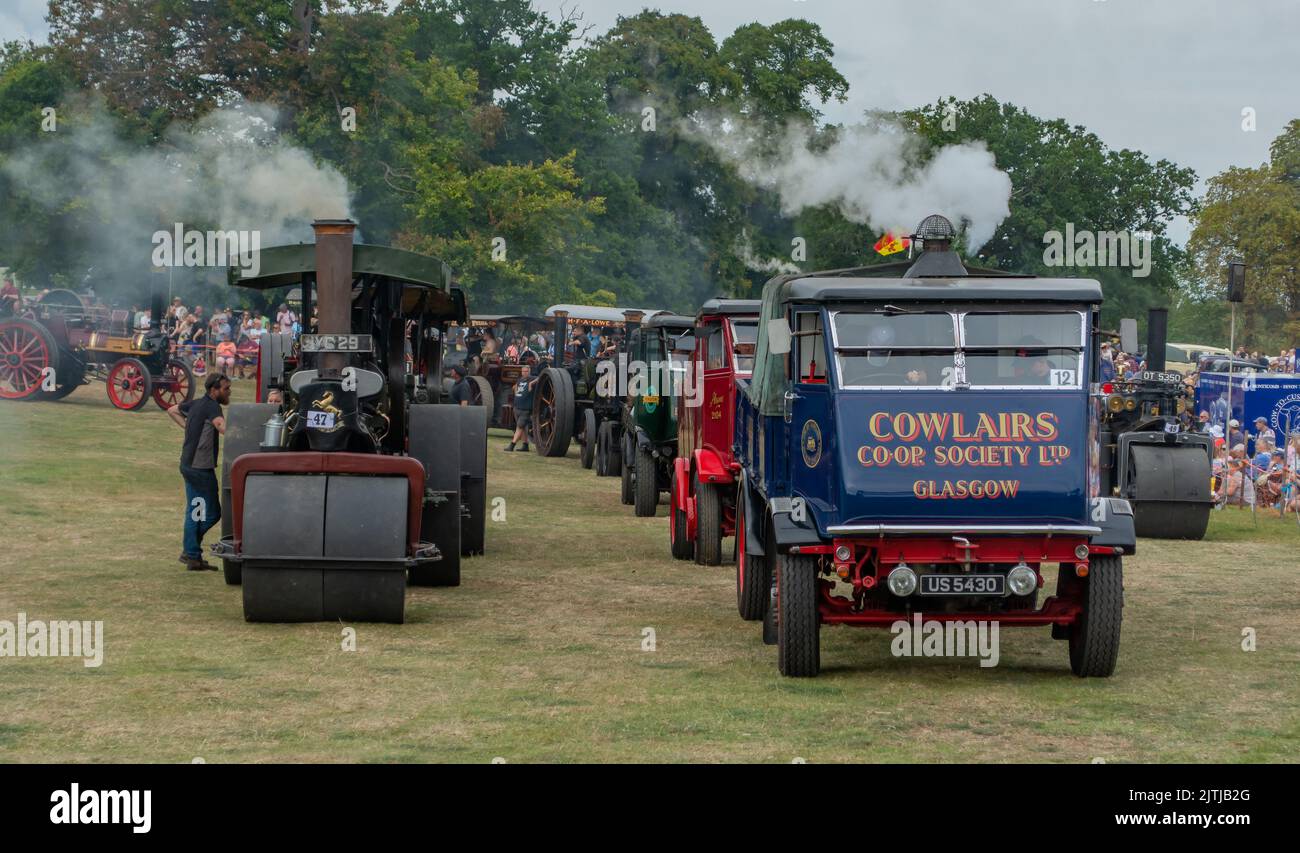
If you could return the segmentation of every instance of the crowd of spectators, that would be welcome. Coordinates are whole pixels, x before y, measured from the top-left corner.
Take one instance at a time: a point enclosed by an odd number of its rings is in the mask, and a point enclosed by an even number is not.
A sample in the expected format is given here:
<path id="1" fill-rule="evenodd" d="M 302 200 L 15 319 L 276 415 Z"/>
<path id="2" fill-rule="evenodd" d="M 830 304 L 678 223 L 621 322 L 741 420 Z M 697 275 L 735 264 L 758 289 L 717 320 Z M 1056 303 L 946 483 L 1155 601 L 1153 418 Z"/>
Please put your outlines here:
<path id="1" fill-rule="evenodd" d="M 456 364 L 466 364 L 472 374 L 483 360 L 497 359 L 509 363 L 536 363 L 555 360 L 554 333 L 547 331 L 526 332 L 507 328 L 499 331 L 490 327 L 469 327 L 449 329 L 447 340 L 448 362 Z M 611 357 L 617 353 L 622 343 L 622 330 L 611 330 L 589 326 L 575 327 L 565 343 L 565 360 Z"/>
<path id="2" fill-rule="evenodd" d="M 1249 352 L 1243 347 L 1238 347 L 1234 357 L 1239 361 L 1253 362 L 1258 365 L 1260 371 L 1281 374 L 1294 374 L 1300 371 L 1297 361 L 1297 348 L 1281 348 L 1277 356 L 1269 356 L 1258 351 Z"/>
<path id="3" fill-rule="evenodd" d="M 202 304 L 190 308 L 184 305 L 180 297 L 174 297 L 167 311 L 162 328 L 175 344 L 177 351 L 201 376 L 211 365 L 232 378 L 249 378 L 255 374 L 261 339 L 268 334 L 290 333 L 296 338 L 302 331 L 300 317 L 286 304 L 281 304 L 273 317 L 256 309 L 235 310 L 228 306 L 214 309 L 209 316 Z M 136 314 L 137 327 L 147 328 L 151 320 L 148 310 Z"/>
<path id="4" fill-rule="evenodd" d="M 1217 508 L 1236 507 L 1276 510 L 1280 515 L 1300 511 L 1300 431 L 1292 432 L 1290 436 L 1278 436 L 1264 418 L 1256 418 L 1253 431 L 1244 430 L 1238 420 L 1230 419 L 1225 426 L 1213 423 L 1209 412 L 1203 411 L 1198 418 L 1203 431 L 1213 435 L 1215 452 L 1212 467 L 1212 491 Z"/>

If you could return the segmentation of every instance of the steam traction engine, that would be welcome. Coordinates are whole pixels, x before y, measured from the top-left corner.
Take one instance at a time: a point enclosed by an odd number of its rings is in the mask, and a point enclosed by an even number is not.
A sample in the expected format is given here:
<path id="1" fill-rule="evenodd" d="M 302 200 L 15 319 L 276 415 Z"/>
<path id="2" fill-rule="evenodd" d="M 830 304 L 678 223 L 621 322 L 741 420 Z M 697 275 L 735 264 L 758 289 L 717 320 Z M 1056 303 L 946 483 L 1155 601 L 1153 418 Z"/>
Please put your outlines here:
<path id="1" fill-rule="evenodd" d="M 171 342 L 159 325 L 164 310 L 160 294 L 156 291 L 152 300 L 152 324 L 147 330 L 135 330 L 130 312 L 93 305 L 73 291 L 58 289 L 48 292 L 18 316 L 0 319 L 0 400 L 60 400 L 94 378 L 104 379 L 110 404 L 121 410 L 137 411 L 152 398 L 163 411 L 194 396 L 194 378 L 189 366 L 173 354 Z"/>
<path id="2" fill-rule="evenodd" d="M 450 269 L 435 259 L 385 247 L 353 245 L 354 222 L 329 220 L 315 222 L 316 243 L 262 249 L 260 275 L 248 278 L 232 267 L 231 284 L 264 289 L 300 283 L 306 307 L 315 289 L 319 325 L 302 336 L 297 353 L 266 364 L 258 386 L 283 401 L 230 406 L 223 457 L 224 536 L 214 550 L 225 562 L 227 582 L 242 583 L 245 619 L 278 622 L 334 620 L 403 622 L 406 585 L 458 585 L 461 555 L 483 552 L 487 409 L 441 403 L 440 362 L 446 324 L 466 321 L 464 294 L 450 286 Z"/>
<path id="3" fill-rule="evenodd" d="M 1189 431 L 1182 425 L 1194 422 L 1194 395 L 1185 388 L 1181 374 L 1165 370 L 1167 312 L 1163 309 L 1151 309 L 1148 324 L 1147 369 L 1130 381 L 1119 378 L 1100 387 L 1104 404 L 1100 434 L 1101 457 L 1099 466 L 1105 492 L 1128 500 L 1132 504 L 1136 534 L 1144 537 L 1198 540 L 1204 538 L 1212 506 L 1211 481 L 1212 437 Z"/>

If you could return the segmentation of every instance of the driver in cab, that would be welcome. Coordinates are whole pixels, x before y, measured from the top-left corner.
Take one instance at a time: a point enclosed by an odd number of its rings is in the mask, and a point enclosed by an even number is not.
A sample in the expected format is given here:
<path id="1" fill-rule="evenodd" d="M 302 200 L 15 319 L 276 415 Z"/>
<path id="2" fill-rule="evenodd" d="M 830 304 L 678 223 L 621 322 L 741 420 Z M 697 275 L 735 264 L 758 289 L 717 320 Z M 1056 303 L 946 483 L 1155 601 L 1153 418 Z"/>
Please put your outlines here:
<path id="1" fill-rule="evenodd" d="M 1051 374 L 1052 366 L 1042 341 L 1032 338 L 1027 338 L 1021 342 L 1021 347 L 1016 351 L 1017 363 L 1015 370 L 1015 375 L 1023 384 L 1036 385 L 1050 385 L 1052 380 Z"/>

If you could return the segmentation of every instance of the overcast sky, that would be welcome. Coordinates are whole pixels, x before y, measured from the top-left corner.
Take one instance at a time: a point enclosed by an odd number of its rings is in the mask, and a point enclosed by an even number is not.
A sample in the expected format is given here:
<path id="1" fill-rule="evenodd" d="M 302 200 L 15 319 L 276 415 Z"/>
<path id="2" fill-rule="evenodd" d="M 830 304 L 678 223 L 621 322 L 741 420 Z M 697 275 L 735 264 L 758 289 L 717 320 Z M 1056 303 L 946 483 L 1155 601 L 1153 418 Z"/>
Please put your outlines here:
<path id="1" fill-rule="evenodd" d="M 700 16 L 719 43 L 740 25 L 799 17 L 816 22 L 835 46 L 835 65 L 850 83 L 848 102 L 825 107 L 827 120 L 851 123 L 867 110 L 913 107 L 951 94 L 966 99 L 986 92 L 1045 118 L 1059 117 L 1097 133 L 1109 147 L 1132 148 L 1194 168 L 1201 181 L 1231 166 L 1257 166 L 1268 158 L 1268 145 L 1290 119 L 1300 118 L 1300 0 L 922 0 L 916 3 L 870 0 L 702 0 L 654 5 L 634 0 L 576 0 L 585 21 L 603 33 L 622 15 L 633 15 L 646 6 Z M 576 5 L 574 0 L 540 0 L 537 5 L 553 14 Z M 1242 131 L 1242 110 L 1255 109 L 1257 131 Z M 1179 221 L 1169 235 L 1183 243 L 1188 225 Z"/>
<path id="2" fill-rule="evenodd" d="M 1300 0 L 922 0 L 916 3 L 870 0 L 677 0 L 656 5 L 637 0 L 538 0 L 537 5 L 552 14 L 577 6 L 596 34 L 609 29 L 619 15 L 634 14 L 646 6 L 700 16 L 719 43 L 739 25 L 801 17 L 817 23 L 835 45 L 835 64 L 850 83 L 848 103 L 826 106 L 829 121 L 853 121 L 867 109 L 911 107 L 951 94 L 965 99 L 986 92 L 1047 118 L 1058 117 L 1088 127 L 1112 147 L 1129 147 L 1194 168 L 1202 181 L 1231 165 L 1255 166 L 1267 159 L 1268 145 L 1290 119 L 1300 117 Z M 45 39 L 45 0 L 0 0 L 0 38 Z M 1242 109 L 1256 110 L 1257 131 L 1242 131 Z"/>

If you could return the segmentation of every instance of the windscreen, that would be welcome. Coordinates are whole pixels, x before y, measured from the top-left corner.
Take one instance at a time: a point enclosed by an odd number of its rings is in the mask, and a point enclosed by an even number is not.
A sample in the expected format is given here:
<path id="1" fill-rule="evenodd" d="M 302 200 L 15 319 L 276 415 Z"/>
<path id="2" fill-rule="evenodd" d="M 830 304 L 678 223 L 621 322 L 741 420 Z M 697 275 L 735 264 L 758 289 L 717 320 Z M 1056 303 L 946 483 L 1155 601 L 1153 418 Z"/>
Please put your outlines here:
<path id="1" fill-rule="evenodd" d="M 845 387 L 870 387 L 931 388 L 948 386 L 953 382 L 957 348 L 954 315 L 940 312 L 872 313 L 837 312 L 833 315 L 834 341 L 841 385 Z"/>
<path id="2" fill-rule="evenodd" d="M 1080 311 L 1033 313 L 969 313 L 962 315 L 962 341 L 965 381 L 973 387 L 1049 386 L 1079 388 L 1084 378 L 1083 360 L 1084 319 Z"/>
<path id="3" fill-rule="evenodd" d="M 734 351 L 734 370 L 738 373 L 750 374 L 753 370 L 757 338 L 757 319 L 730 320 Z"/>

